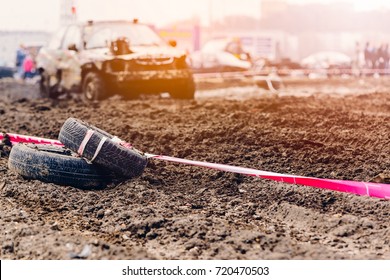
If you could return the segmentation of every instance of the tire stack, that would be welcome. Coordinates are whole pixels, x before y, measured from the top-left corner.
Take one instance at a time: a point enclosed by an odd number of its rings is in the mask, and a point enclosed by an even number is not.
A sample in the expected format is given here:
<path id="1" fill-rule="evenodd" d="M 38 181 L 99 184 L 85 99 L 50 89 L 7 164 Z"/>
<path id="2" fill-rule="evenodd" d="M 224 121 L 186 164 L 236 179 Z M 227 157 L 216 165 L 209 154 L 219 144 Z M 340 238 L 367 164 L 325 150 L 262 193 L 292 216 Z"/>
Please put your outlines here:
<path id="1" fill-rule="evenodd" d="M 60 130 L 59 139 L 64 147 L 48 145 L 28 144 L 19 143 L 13 147 L 9 156 L 8 167 L 25 178 L 30 179 L 35 179 L 60 185 L 68 185 L 80 188 L 90 188 L 103 187 L 114 181 L 120 181 L 137 177 L 141 175 L 147 164 L 147 158 L 142 153 L 135 149 L 124 145 L 116 140 L 117 138 L 106 132 L 84 122 L 70 117 L 64 124 Z M 85 140 L 87 133 L 91 133 L 90 139 Z M 81 144 L 84 147 L 81 155 L 79 154 Z"/>

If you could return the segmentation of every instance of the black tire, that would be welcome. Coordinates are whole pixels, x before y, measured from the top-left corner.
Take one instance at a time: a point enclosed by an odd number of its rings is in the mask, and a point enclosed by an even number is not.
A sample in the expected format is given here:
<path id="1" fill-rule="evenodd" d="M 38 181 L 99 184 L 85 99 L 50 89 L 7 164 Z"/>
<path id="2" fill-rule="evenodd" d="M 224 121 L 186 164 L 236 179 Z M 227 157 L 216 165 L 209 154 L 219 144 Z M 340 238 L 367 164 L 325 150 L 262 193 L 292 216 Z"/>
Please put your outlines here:
<path id="1" fill-rule="evenodd" d="M 49 98 L 50 96 L 50 77 L 47 75 L 46 75 L 44 71 L 40 74 L 40 83 L 39 81 L 40 91 L 41 97 L 45 98 Z"/>
<path id="2" fill-rule="evenodd" d="M 55 85 L 51 85 L 51 78 L 50 76 L 46 74 L 44 70 L 40 70 L 40 82 L 39 80 L 40 91 L 41 97 L 45 98 L 49 98 L 56 99 L 62 94 L 65 92 L 59 90 L 59 86 L 62 74 L 59 70 L 56 75 L 56 80 L 57 80 Z"/>
<path id="3" fill-rule="evenodd" d="M 179 99 L 186 100 L 194 99 L 195 91 L 195 84 L 193 79 L 192 78 L 181 82 L 178 82 L 175 88 L 176 89 L 171 90 L 170 92 L 170 96 L 175 99 Z"/>
<path id="4" fill-rule="evenodd" d="M 99 73 L 95 72 L 88 72 L 84 78 L 82 86 L 82 90 L 83 98 L 87 101 L 89 102 L 102 100 L 108 97 L 106 85 L 103 79 Z"/>
<path id="5" fill-rule="evenodd" d="M 8 164 L 9 169 L 28 179 L 35 179 L 60 185 L 67 185 L 82 188 L 90 188 L 103 187 L 112 181 L 113 176 L 106 170 L 95 165 L 87 163 L 84 159 L 77 156 L 69 150 L 64 148 L 50 145 L 18 144 L 12 147 L 9 157 Z"/>
<path id="6" fill-rule="evenodd" d="M 63 125 L 59 134 L 59 139 L 66 147 L 75 152 L 77 152 L 88 130 L 93 130 L 94 132 L 86 145 L 82 156 L 90 161 L 94 156 L 100 142 L 103 137 L 107 137 L 107 138 L 93 162 L 110 170 L 120 176 L 126 178 L 131 178 L 139 176 L 142 174 L 147 164 L 147 158 L 139 151 L 133 148 L 127 148 L 112 140 L 113 136 L 104 131 L 77 119 L 69 117 Z"/>

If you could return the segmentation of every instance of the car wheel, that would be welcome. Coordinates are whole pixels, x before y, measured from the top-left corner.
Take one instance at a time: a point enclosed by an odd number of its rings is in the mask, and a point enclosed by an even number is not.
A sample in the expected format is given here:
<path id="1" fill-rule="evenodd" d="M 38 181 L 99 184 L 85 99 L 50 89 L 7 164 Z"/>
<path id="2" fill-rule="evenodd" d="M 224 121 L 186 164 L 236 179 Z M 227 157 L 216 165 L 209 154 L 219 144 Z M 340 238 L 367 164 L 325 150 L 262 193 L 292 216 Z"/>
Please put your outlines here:
<path id="1" fill-rule="evenodd" d="M 41 79 L 39 81 L 39 91 L 42 97 L 45 98 L 49 98 L 50 96 L 50 76 L 46 74 L 44 73 L 46 72 L 42 72 L 40 75 Z"/>
<path id="2" fill-rule="evenodd" d="M 172 98 L 179 99 L 194 99 L 195 91 L 195 84 L 193 80 L 194 79 L 188 79 L 181 83 L 178 83 L 174 89 L 170 91 L 170 94 Z"/>
<path id="3" fill-rule="evenodd" d="M 61 77 L 61 73 L 57 73 L 57 81 L 55 85 L 51 85 L 51 79 L 50 75 L 46 74 L 43 70 L 40 74 L 39 88 L 41 96 L 44 98 L 51 98 L 55 99 L 59 97 L 60 95 L 64 93 L 64 91 L 60 91 L 59 89 L 59 85 Z"/>
<path id="4" fill-rule="evenodd" d="M 102 100 L 106 98 L 107 97 L 105 84 L 102 78 L 98 73 L 94 72 L 89 72 L 85 76 L 82 88 L 83 96 L 87 101 L 93 101 Z"/>
<path id="5" fill-rule="evenodd" d="M 20 143 L 12 147 L 9 157 L 8 164 L 9 169 L 28 179 L 35 179 L 55 184 L 72 186 L 80 188 L 89 188 L 102 187 L 108 184 L 113 178 L 111 174 L 106 170 L 98 166 L 89 164 L 84 160 L 69 150 L 61 147 L 49 145 L 25 144 Z"/>
<path id="6" fill-rule="evenodd" d="M 84 158 L 110 170 L 120 176 L 126 178 L 132 178 L 141 175 L 147 163 L 147 158 L 137 150 L 131 147 L 126 147 L 116 141 L 115 137 L 106 132 L 84 122 L 70 117 L 63 125 L 59 134 L 59 140 L 68 148 L 75 152 L 81 153 Z M 88 131 L 92 131 L 92 134 L 85 144 L 85 140 Z M 84 148 L 82 152 L 79 151 L 80 147 L 84 143 Z"/>

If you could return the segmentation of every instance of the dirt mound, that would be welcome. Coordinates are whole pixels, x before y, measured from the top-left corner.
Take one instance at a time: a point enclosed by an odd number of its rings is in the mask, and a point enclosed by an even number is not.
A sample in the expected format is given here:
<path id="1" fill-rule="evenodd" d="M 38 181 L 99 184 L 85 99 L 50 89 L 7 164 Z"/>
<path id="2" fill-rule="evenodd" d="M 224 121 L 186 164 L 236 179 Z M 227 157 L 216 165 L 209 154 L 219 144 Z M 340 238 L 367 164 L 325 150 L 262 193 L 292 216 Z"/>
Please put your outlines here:
<path id="1" fill-rule="evenodd" d="M 0 238 L 2 259 L 62 259 L 77 258 L 100 259 L 292 259 L 390 259 L 390 201 L 281 183 L 196 167 L 151 160 L 140 178 L 101 190 L 82 190 L 34 181 L 24 180 L 7 169 L 7 153 L 3 151 L 0 158 Z M 390 95 L 384 91 L 357 95 L 336 96 L 316 94 L 307 97 L 264 95 L 246 100 L 224 100 L 220 98 L 204 98 L 193 101 L 183 101 L 155 98 L 128 101 L 108 100 L 90 107 L 73 100 L 25 100 L 21 102 L 0 102 L 0 127 L 1 131 L 56 138 L 63 122 L 70 116 L 85 120 L 133 144 L 136 148 L 146 152 L 249 167 L 270 171 L 317 177 L 367 181 L 374 180 L 387 182 L 390 165 Z"/>

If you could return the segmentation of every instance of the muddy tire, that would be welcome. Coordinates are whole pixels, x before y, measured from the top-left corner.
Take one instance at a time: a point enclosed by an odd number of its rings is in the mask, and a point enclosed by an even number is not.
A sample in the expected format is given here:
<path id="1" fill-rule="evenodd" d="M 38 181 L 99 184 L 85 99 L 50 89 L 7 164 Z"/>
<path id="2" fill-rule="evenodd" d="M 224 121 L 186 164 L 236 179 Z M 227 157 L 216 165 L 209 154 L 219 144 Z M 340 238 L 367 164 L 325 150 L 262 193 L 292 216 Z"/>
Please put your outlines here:
<path id="1" fill-rule="evenodd" d="M 84 78 L 82 86 L 82 92 L 84 100 L 88 102 L 95 101 L 106 99 L 108 96 L 106 89 L 107 90 L 105 83 L 103 79 L 99 73 L 93 72 L 88 72 Z"/>
<path id="2" fill-rule="evenodd" d="M 50 98 L 55 99 L 59 97 L 60 94 L 61 96 L 61 92 L 58 92 L 58 86 L 51 86 L 51 77 L 44 72 L 40 74 L 39 89 L 41 97 L 46 98 Z"/>
<path id="3" fill-rule="evenodd" d="M 50 77 L 52 76 L 46 74 L 44 70 L 40 70 L 40 74 L 39 89 L 41 97 L 46 98 L 57 99 L 58 97 L 67 92 L 63 89 L 61 90 L 60 86 L 60 82 L 62 77 L 62 73 L 61 71 L 57 71 L 56 76 L 56 82 L 53 86 L 51 83 L 51 79 L 54 77 Z"/>
<path id="4" fill-rule="evenodd" d="M 41 97 L 45 98 L 49 98 L 50 96 L 50 77 L 43 72 L 43 73 L 40 74 L 39 88 Z"/>
<path id="5" fill-rule="evenodd" d="M 110 183 L 113 177 L 109 172 L 95 165 L 88 164 L 85 160 L 77 156 L 69 150 L 64 148 L 50 145 L 18 144 L 12 147 L 9 157 L 8 164 L 9 169 L 28 179 L 34 179 L 56 184 L 61 185 L 67 185 L 82 188 L 90 188 L 103 187 Z"/>
<path id="6" fill-rule="evenodd" d="M 170 96 L 175 99 L 180 99 L 187 100 L 194 99 L 195 91 L 195 84 L 193 80 L 194 79 L 189 79 L 177 84 L 175 88 L 176 89 L 171 90 L 170 92 Z"/>
<path id="7" fill-rule="evenodd" d="M 125 178 L 131 178 L 139 176 L 143 173 L 147 163 L 147 158 L 140 152 L 133 148 L 125 147 L 113 140 L 114 137 L 110 134 L 84 122 L 73 118 L 68 118 L 62 127 L 59 134 L 59 139 L 66 147 L 75 152 L 77 152 L 89 129 L 93 131 L 93 133 L 86 145 L 82 156 L 90 161 L 94 158 L 93 164 L 94 163 L 110 170 L 119 176 Z M 94 157 L 100 143 L 103 137 L 107 138 L 101 147 L 95 158 Z"/>

